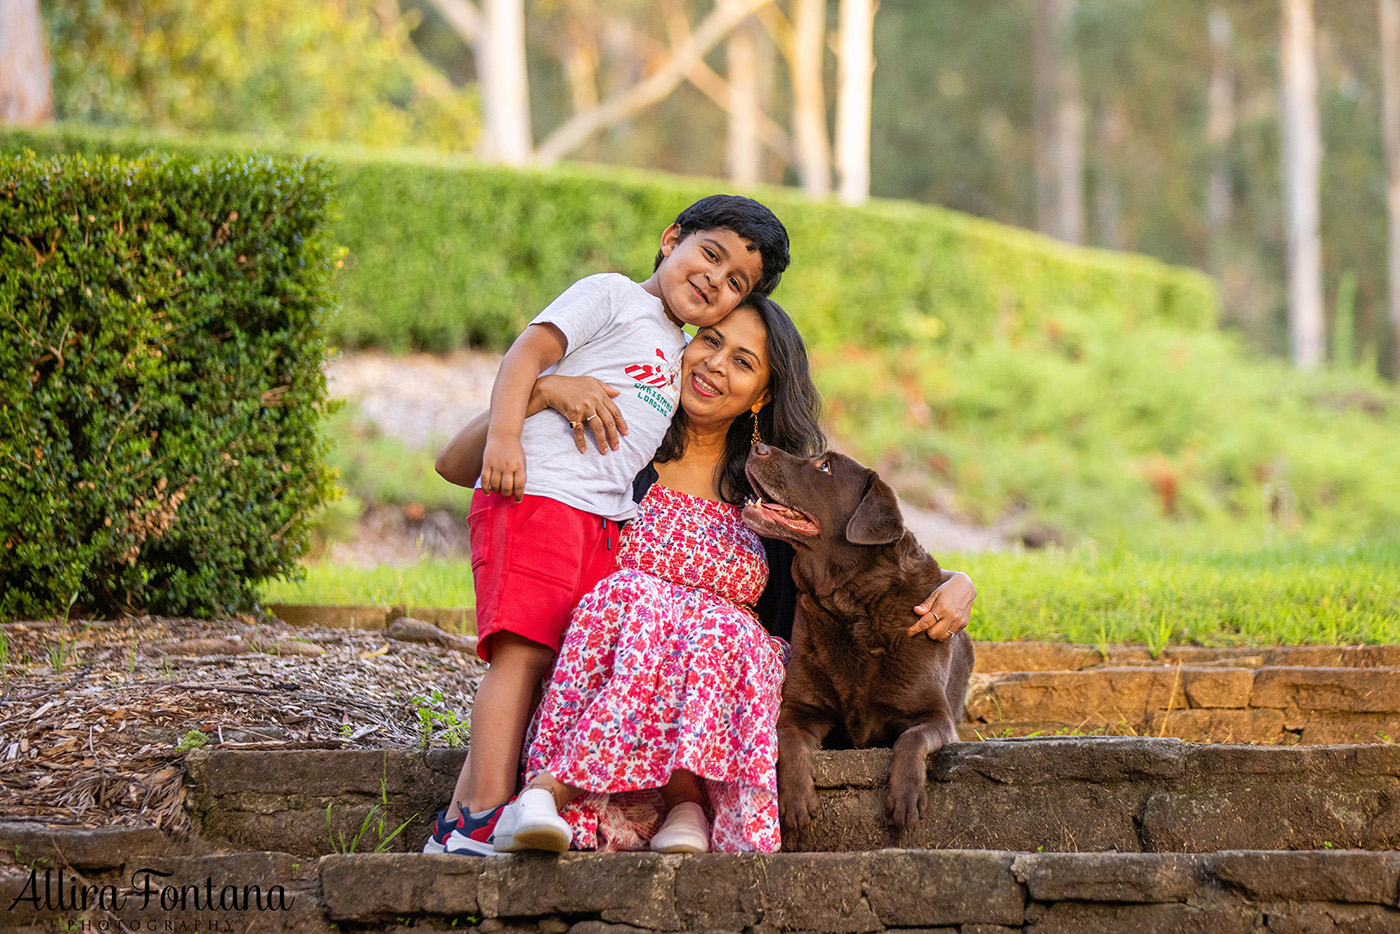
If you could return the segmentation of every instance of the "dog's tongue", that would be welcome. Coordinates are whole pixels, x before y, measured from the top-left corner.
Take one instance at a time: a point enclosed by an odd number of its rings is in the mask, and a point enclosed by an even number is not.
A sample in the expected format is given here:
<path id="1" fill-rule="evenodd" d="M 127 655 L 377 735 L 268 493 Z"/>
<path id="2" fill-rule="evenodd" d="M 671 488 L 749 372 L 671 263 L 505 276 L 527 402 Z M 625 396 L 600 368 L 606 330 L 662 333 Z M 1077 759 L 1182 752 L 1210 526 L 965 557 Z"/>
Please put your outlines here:
<path id="1" fill-rule="evenodd" d="M 818 530 L 817 524 L 804 514 L 781 504 L 766 502 L 760 502 L 756 505 L 768 519 L 776 523 L 797 532 L 807 534 L 817 534 Z"/>

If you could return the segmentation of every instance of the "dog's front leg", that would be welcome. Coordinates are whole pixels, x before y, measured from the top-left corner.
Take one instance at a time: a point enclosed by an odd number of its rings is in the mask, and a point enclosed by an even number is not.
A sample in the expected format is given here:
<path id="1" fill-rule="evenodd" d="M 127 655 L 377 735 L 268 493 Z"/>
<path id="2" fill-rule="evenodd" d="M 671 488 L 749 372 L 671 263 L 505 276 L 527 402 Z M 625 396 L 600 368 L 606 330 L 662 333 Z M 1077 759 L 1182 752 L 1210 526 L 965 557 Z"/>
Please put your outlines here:
<path id="1" fill-rule="evenodd" d="M 807 711 L 800 711 L 785 703 L 780 712 L 777 728 L 778 750 L 778 786 L 780 815 L 785 837 L 790 834 L 795 840 L 817 815 L 820 806 L 814 783 L 811 761 L 811 753 L 821 748 L 822 741 L 831 728 L 830 722 Z"/>
<path id="2" fill-rule="evenodd" d="M 894 824 L 901 830 L 909 829 L 923 817 L 927 806 L 927 756 L 957 739 L 956 729 L 947 713 L 940 710 L 934 717 L 911 726 L 902 733 L 894 744 L 889 786 L 885 802 L 886 810 Z"/>

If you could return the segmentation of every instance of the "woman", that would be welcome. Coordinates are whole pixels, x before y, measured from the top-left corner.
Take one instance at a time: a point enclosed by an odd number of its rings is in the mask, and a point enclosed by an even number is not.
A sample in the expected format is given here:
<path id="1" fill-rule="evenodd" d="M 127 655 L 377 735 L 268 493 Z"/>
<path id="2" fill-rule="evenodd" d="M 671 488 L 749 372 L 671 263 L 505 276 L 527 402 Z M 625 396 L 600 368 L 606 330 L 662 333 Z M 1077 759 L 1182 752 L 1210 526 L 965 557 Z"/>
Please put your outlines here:
<path id="1" fill-rule="evenodd" d="M 575 610 L 538 714 L 535 738 L 527 752 L 527 789 L 501 816 L 495 835 L 496 850 L 587 848 L 609 850 L 651 848 L 671 852 L 776 850 L 779 845 L 776 787 L 776 720 L 784 669 L 784 644 L 766 632 L 752 609 L 768 580 L 762 542 L 741 522 L 739 505 L 750 493 L 742 466 L 750 445 L 758 436 L 791 450 L 814 454 L 824 441 L 816 421 L 817 400 L 798 331 L 773 301 L 755 296 L 713 327 L 702 328 L 683 354 L 680 387 L 681 410 L 654 462 L 656 481 L 642 498 L 618 556 L 619 569 L 590 591 Z M 713 839 L 705 808 L 713 812 Z"/>

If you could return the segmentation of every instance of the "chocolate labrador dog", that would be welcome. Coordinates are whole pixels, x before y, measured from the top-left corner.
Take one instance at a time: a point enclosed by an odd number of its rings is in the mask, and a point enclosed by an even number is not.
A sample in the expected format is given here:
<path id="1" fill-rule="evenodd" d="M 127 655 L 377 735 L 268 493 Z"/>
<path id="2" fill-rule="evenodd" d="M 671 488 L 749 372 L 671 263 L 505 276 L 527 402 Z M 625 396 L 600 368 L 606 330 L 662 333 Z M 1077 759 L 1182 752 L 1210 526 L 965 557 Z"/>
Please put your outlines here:
<path id="1" fill-rule="evenodd" d="M 944 642 L 906 635 L 914 608 L 940 583 L 940 568 L 904 527 L 894 492 L 874 471 L 834 451 L 807 460 L 763 444 L 755 444 L 747 461 L 746 471 L 757 497 L 743 508 L 744 522 L 759 534 L 792 542 L 796 550 L 792 573 L 799 593 L 790 660 L 778 722 L 780 811 L 785 832 L 801 834 L 819 808 L 809 754 L 827 742 L 858 748 L 892 746 L 894 750 L 885 807 L 896 828 L 906 829 L 922 818 L 927 804 L 926 756 L 954 740 L 975 655 L 970 637 L 962 632 Z"/>

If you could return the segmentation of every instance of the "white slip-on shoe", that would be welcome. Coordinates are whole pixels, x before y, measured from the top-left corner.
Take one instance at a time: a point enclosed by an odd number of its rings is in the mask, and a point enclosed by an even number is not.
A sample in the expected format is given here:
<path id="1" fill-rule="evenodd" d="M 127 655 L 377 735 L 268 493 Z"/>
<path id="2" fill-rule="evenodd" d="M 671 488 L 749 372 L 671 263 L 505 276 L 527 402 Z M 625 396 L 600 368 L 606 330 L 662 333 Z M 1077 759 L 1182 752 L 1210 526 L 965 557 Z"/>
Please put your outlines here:
<path id="1" fill-rule="evenodd" d="M 500 853 L 512 853 L 530 850 L 537 850 L 560 853 L 568 850 L 572 837 L 571 827 L 559 816 L 553 796 L 547 788 L 528 787 L 502 811 L 491 837 L 494 851 Z"/>
<path id="2" fill-rule="evenodd" d="M 692 802 L 683 802 L 670 809 L 662 826 L 650 842 L 650 850 L 661 853 L 704 853 L 709 851 L 709 824 L 700 805 Z"/>

